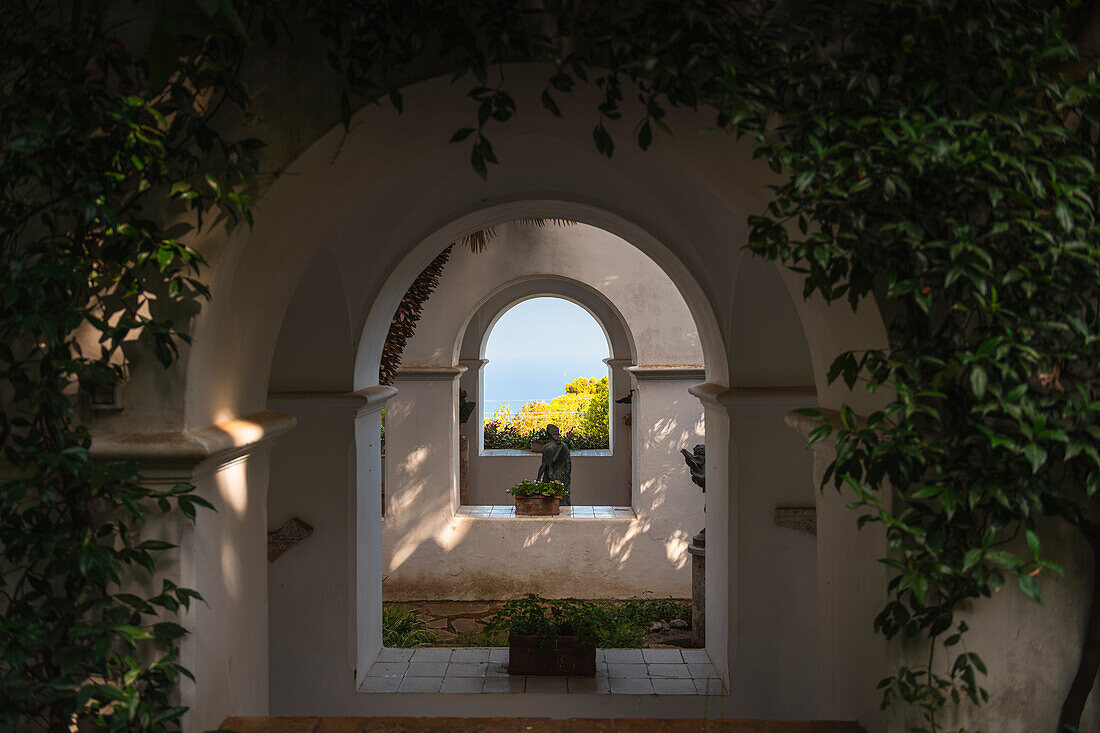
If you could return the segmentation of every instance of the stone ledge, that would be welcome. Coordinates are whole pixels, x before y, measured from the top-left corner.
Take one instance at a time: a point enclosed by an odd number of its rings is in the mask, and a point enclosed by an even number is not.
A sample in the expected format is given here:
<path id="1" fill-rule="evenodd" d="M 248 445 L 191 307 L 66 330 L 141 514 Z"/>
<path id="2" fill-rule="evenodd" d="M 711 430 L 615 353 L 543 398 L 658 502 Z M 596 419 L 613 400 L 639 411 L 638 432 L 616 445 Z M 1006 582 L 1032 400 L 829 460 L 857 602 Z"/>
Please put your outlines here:
<path id="1" fill-rule="evenodd" d="M 688 719 L 632 719 L 572 718 L 563 720 L 544 718 L 469 718 L 446 717 L 432 718 L 403 717 L 228 717 L 222 723 L 220 729 L 240 733 L 512 733 L 516 732 L 545 733 L 865 733 L 864 728 L 853 722 L 821 721 L 790 721 L 731 719 L 700 720 Z"/>
<path id="2" fill-rule="evenodd" d="M 294 416 L 272 411 L 262 411 L 239 418 L 224 421 L 202 428 L 182 431 L 126 432 L 106 432 L 93 435 L 90 454 L 94 460 L 133 460 L 145 466 L 180 468 L 193 467 L 213 459 L 227 460 L 250 451 L 259 445 L 293 428 L 298 422 Z"/>

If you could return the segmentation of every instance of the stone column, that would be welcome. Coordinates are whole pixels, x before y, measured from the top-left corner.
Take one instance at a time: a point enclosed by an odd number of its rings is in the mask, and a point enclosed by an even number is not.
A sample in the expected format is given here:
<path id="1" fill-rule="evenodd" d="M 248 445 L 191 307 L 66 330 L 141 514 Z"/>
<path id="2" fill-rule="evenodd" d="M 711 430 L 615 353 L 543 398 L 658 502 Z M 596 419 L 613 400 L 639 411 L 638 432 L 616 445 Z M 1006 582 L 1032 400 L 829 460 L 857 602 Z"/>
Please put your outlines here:
<path id="1" fill-rule="evenodd" d="M 408 554 L 439 541 L 434 532 L 447 524 L 460 506 L 458 481 L 459 447 L 457 423 L 457 402 L 459 377 L 466 372 L 465 367 L 401 367 L 394 382 L 397 392 L 387 405 L 386 415 L 387 429 L 387 503 L 384 522 L 381 575 L 387 576 L 387 592 L 400 599 L 402 586 L 415 583 L 415 578 L 406 576 Z"/>
<path id="2" fill-rule="evenodd" d="M 632 505 L 640 521 L 650 536 L 661 538 L 665 544 L 665 562 L 671 561 L 682 576 L 682 597 L 688 597 L 692 588 L 688 549 L 692 538 L 705 523 L 703 494 L 691 480 L 680 450 L 704 442 L 703 409 L 688 389 L 705 375 L 702 367 L 690 366 L 668 367 L 639 365 L 625 369 L 631 374 L 634 391 L 631 405 L 633 441 L 633 485 Z"/>
<path id="3" fill-rule="evenodd" d="M 717 654 L 722 654 L 730 675 L 730 689 L 738 707 L 753 717 L 773 717 L 781 714 L 807 718 L 816 717 L 818 614 L 817 585 L 817 554 L 814 538 L 775 526 L 774 515 L 776 506 L 811 504 L 815 498 L 810 459 L 801 440 L 794 440 L 784 422 L 787 411 L 813 403 L 814 388 L 787 387 L 731 388 L 708 383 L 691 388 L 707 408 L 707 547 L 706 588 L 708 607 L 707 650 L 718 666 Z M 729 491 L 724 497 L 717 489 L 716 479 L 724 471 Z M 718 623 L 719 613 L 729 618 L 728 625 Z"/>
<path id="4" fill-rule="evenodd" d="M 470 451 L 476 455 L 480 450 L 482 416 L 484 411 L 484 406 L 481 397 L 483 393 L 482 384 L 482 370 L 489 360 L 479 358 L 475 359 L 460 359 L 459 364 L 467 370 L 460 376 L 459 389 L 467 391 L 467 399 L 477 405 L 466 423 L 459 425 L 460 444 L 459 465 L 459 495 L 460 505 L 467 505 L 469 501 L 470 469 Z"/>
<path id="5" fill-rule="evenodd" d="M 228 710 L 261 716 L 268 713 L 268 641 L 266 533 L 266 492 L 268 480 L 268 452 L 274 438 L 295 426 L 294 416 L 264 411 L 193 430 L 146 432 L 101 432 L 94 435 L 90 453 L 94 460 L 128 460 L 138 462 L 146 483 L 165 486 L 192 482 L 200 495 L 213 503 L 217 512 L 200 509 L 193 524 L 177 513 L 162 518 L 153 516 L 143 531 L 148 538 L 171 541 L 179 547 L 164 555 L 158 570 L 157 586 L 162 577 L 201 592 L 206 602 L 193 604 L 179 621 L 191 632 L 180 641 L 180 662 L 195 674 L 195 680 L 182 679 L 180 687 L 180 704 L 190 707 L 184 722 L 185 729 L 202 730 L 217 726 Z"/>
<path id="6" fill-rule="evenodd" d="M 356 627 L 356 613 L 380 614 L 381 592 L 370 572 L 378 573 L 380 489 L 381 477 L 380 415 L 386 399 L 397 392 L 391 387 L 373 387 L 354 393 L 322 392 L 270 393 L 267 404 L 294 415 L 302 428 L 289 436 L 272 457 L 272 476 L 268 493 L 268 529 L 274 531 L 294 516 L 313 526 L 313 534 L 269 565 L 270 691 L 275 715 L 311 695 L 320 695 L 335 677 L 346 680 L 359 666 L 359 654 L 376 654 L 381 642 L 374 622 L 359 626 L 368 641 L 361 650 Z M 327 624 L 315 623 L 318 602 L 324 605 Z M 361 535 L 364 550 L 355 549 Z M 317 650 L 331 650 L 326 658 Z"/>

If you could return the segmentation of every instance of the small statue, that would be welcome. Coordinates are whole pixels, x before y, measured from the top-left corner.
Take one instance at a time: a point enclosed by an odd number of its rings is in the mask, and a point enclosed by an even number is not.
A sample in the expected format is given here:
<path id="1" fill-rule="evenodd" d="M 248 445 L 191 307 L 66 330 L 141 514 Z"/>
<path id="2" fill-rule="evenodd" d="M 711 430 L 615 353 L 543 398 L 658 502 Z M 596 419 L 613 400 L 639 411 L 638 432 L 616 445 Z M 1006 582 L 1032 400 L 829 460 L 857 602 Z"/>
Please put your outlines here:
<path id="1" fill-rule="evenodd" d="M 681 449 L 681 453 L 684 455 L 685 461 L 689 469 L 693 482 L 700 487 L 705 494 L 705 444 L 696 444 L 691 454 L 685 449 Z"/>
<path id="2" fill-rule="evenodd" d="M 535 481 L 561 481 L 567 489 L 570 488 L 571 466 L 570 451 L 561 438 L 559 428 L 553 424 L 548 424 L 546 430 L 548 439 L 542 451 L 542 461 Z M 569 493 L 561 499 L 561 505 L 570 505 Z"/>
<path id="3" fill-rule="evenodd" d="M 692 481 L 702 489 L 702 493 L 705 494 L 705 444 L 696 444 L 691 454 L 685 449 L 680 449 L 691 474 Z M 693 539 L 693 547 L 700 548 L 705 547 L 705 526 Z M 689 548 L 689 552 L 696 553 L 696 551 Z M 704 514 L 705 512 L 705 501 L 704 503 Z"/>
<path id="4" fill-rule="evenodd" d="M 459 418 L 460 424 L 465 424 L 476 407 L 476 403 L 467 400 L 467 394 L 466 390 L 460 390 L 459 399 Z"/>

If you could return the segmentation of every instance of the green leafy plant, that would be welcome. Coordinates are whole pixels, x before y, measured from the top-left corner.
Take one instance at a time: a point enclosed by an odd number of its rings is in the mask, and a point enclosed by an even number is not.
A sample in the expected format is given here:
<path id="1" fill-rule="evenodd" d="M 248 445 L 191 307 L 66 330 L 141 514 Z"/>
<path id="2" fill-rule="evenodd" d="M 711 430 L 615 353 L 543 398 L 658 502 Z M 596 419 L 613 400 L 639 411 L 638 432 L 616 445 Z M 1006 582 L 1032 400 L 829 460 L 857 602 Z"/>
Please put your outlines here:
<path id="1" fill-rule="evenodd" d="M 672 599 L 635 598 L 624 601 L 605 600 L 589 601 L 575 599 L 551 600 L 532 593 L 521 598 L 506 602 L 490 619 L 487 627 L 488 633 L 502 634 L 505 638 L 508 632 L 549 638 L 560 635 L 590 635 L 595 637 L 597 645 L 602 648 L 636 648 L 640 646 L 651 622 L 658 620 L 684 618 L 690 621 L 690 604 Z"/>
<path id="2" fill-rule="evenodd" d="M 4 4 L 0 108 L 0 446 L 5 464 L 0 491 L 0 608 L 0 727 L 7 729 L 175 730 L 185 709 L 176 703 L 176 686 L 187 672 L 179 663 L 179 640 L 186 632 L 175 619 L 199 594 L 166 580 L 152 582 L 160 556 L 175 547 L 148 529 L 150 521 L 170 512 L 192 520 L 197 508 L 211 506 L 185 483 L 167 489 L 144 483 L 134 463 L 93 461 L 91 434 L 83 422 L 90 394 L 112 394 L 124 381 L 130 360 L 170 367 L 187 336 L 184 326 L 208 292 L 197 276 L 204 260 L 184 242 L 206 220 L 251 221 L 250 198 L 242 183 L 255 175 L 259 141 L 227 137 L 216 124 L 220 114 L 248 103 L 237 70 L 245 44 L 242 23 L 230 3 L 179 2 L 150 13 L 143 21 L 159 40 L 148 52 L 146 40 L 121 32 L 131 12 L 111 3 L 42 3 L 13 0 Z"/>
<path id="3" fill-rule="evenodd" d="M 509 488 L 505 491 L 515 497 L 542 497 L 551 498 L 556 497 L 563 498 L 569 496 L 569 489 L 560 481 L 543 482 L 524 480 Z"/>
<path id="4" fill-rule="evenodd" d="M 382 622 L 383 646 L 391 648 L 406 648 L 436 645 L 439 638 L 437 633 L 431 629 L 427 620 L 419 613 L 401 604 L 390 604 L 383 607 Z"/>
<path id="5" fill-rule="evenodd" d="M 450 643 L 451 646 L 460 647 L 503 647 L 508 646 L 508 630 L 503 628 L 488 629 L 483 627 L 458 633 Z"/>
<path id="6" fill-rule="evenodd" d="M 601 627 L 605 625 L 606 614 L 600 606 L 594 603 L 572 599 L 547 599 L 535 594 L 528 594 L 521 598 L 511 600 L 499 607 L 490 619 L 487 628 L 491 630 L 506 629 L 512 634 L 550 638 L 558 636 L 598 637 Z"/>

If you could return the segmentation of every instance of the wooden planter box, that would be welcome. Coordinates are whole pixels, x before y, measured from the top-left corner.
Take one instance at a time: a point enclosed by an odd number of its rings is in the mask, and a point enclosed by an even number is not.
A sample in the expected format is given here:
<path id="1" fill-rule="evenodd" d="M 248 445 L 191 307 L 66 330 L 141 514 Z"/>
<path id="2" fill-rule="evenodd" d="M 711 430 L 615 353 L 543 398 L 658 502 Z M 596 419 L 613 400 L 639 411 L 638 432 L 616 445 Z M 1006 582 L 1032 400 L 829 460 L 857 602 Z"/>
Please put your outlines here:
<path id="1" fill-rule="evenodd" d="M 555 637 L 546 637 L 509 634 L 509 656 L 508 673 L 512 675 L 583 676 L 594 677 L 596 672 L 596 637 L 559 636 Z"/>
<path id="2" fill-rule="evenodd" d="M 517 516 L 558 516 L 560 513 L 560 497 L 548 497 L 534 496 L 532 497 L 515 497 Z"/>

